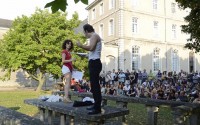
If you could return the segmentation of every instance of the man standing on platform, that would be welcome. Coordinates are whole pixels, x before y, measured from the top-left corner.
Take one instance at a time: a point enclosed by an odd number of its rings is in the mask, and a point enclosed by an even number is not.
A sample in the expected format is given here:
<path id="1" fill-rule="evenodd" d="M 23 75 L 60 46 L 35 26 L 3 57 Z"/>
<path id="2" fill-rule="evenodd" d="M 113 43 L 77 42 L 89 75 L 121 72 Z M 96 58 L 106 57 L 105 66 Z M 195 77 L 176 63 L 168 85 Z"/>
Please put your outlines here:
<path id="1" fill-rule="evenodd" d="M 89 55 L 88 60 L 89 58 L 89 65 L 88 63 L 89 72 L 91 87 L 91 92 L 93 93 L 93 97 L 95 102 L 93 107 L 87 108 L 87 109 L 91 111 L 87 113 L 90 115 L 101 113 L 101 103 L 102 99 L 101 90 L 99 82 L 99 75 L 102 69 L 102 64 L 100 59 L 101 55 L 102 44 L 100 36 L 96 33 L 95 32 L 92 26 L 88 24 L 85 24 L 83 27 L 84 33 L 87 38 L 89 38 L 89 42 L 86 46 L 84 43 L 84 45 L 79 42 L 77 42 L 77 46 L 85 50 L 89 51 Z"/>

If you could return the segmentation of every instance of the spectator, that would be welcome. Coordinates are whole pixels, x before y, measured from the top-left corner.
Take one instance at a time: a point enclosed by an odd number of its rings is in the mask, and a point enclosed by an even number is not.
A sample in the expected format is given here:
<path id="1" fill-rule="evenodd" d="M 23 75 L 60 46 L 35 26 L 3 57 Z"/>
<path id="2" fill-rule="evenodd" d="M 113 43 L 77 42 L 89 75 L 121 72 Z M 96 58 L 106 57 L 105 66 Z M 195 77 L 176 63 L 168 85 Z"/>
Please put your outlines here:
<path id="1" fill-rule="evenodd" d="M 106 82 L 105 84 L 105 75 L 106 75 L 104 71 L 100 74 L 100 76 L 99 81 L 101 85 L 102 83 L 105 87 Z"/>
<path id="2" fill-rule="evenodd" d="M 188 102 L 189 101 L 187 96 L 186 96 L 184 91 L 181 91 L 179 96 L 176 101 Z"/>
<path id="3" fill-rule="evenodd" d="M 114 84 L 114 79 L 115 73 L 115 69 L 113 69 L 112 73 L 111 71 L 111 76 L 112 84 Z"/>
<path id="4" fill-rule="evenodd" d="M 115 72 L 114 79 L 114 85 L 118 86 L 119 83 L 118 78 L 119 80 L 118 74 L 119 73 Z"/>
<path id="5" fill-rule="evenodd" d="M 129 76 L 130 84 L 130 85 L 134 85 L 134 82 L 135 76 L 133 72 L 131 72 Z"/>
<path id="6" fill-rule="evenodd" d="M 197 92 L 198 97 L 195 99 L 194 99 L 193 103 L 197 103 L 200 104 L 200 91 Z"/>
<path id="7" fill-rule="evenodd" d="M 130 97 L 135 97 L 137 94 L 137 92 L 134 86 L 132 85 L 131 84 L 129 91 L 125 94 Z"/>
<path id="8" fill-rule="evenodd" d="M 130 85 L 128 84 L 126 84 L 123 88 L 123 92 L 126 96 L 127 93 L 130 89 Z"/>
<path id="9" fill-rule="evenodd" d="M 144 69 L 142 75 L 142 83 L 146 81 L 148 77 L 148 75 L 146 71 L 146 69 Z"/>
<path id="10" fill-rule="evenodd" d="M 158 96 L 157 94 L 157 99 L 159 99 L 163 100 L 165 95 L 162 87 L 160 86 L 159 85 L 157 92 Z"/>
<path id="11" fill-rule="evenodd" d="M 151 69 L 148 75 L 148 80 L 151 87 L 153 82 L 154 76 L 154 75 L 152 71 Z"/>
<path id="12" fill-rule="evenodd" d="M 114 85 L 111 84 L 110 86 L 111 86 L 108 92 L 106 93 L 109 95 L 116 95 L 117 94 L 115 88 L 114 90 Z"/>
<path id="13" fill-rule="evenodd" d="M 138 73 L 138 84 L 141 85 L 142 83 L 142 72 L 140 70 Z"/>
<path id="14" fill-rule="evenodd" d="M 117 95 L 124 95 L 123 89 L 123 85 L 121 84 L 119 84 L 117 90 Z"/>
<path id="15" fill-rule="evenodd" d="M 119 78 L 119 83 L 124 84 L 125 83 L 125 79 L 126 77 L 123 71 L 121 70 L 118 76 Z"/>
<path id="16" fill-rule="evenodd" d="M 176 99 L 175 94 L 175 90 L 173 89 L 171 89 L 170 92 L 167 97 L 167 100 L 171 100 L 175 101 Z"/>
<path id="17" fill-rule="evenodd" d="M 138 74 L 136 70 L 134 70 L 134 74 L 135 78 L 133 81 L 134 84 L 137 84 L 138 82 Z"/>
<path id="18" fill-rule="evenodd" d="M 101 86 L 101 92 L 102 94 L 106 94 L 106 89 L 104 85 L 102 83 Z"/>
<path id="19" fill-rule="evenodd" d="M 160 70 L 159 70 L 156 76 L 156 77 L 158 81 L 162 81 L 162 74 Z"/>
<path id="20" fill-rule="evenodd" d="M 130 78 L 129 80 L 130 73 L 128 69 L 127 69 L 125 73 L 125 79 L 126 81 L 125 82 L 129 84 L 130 84 Z"/>

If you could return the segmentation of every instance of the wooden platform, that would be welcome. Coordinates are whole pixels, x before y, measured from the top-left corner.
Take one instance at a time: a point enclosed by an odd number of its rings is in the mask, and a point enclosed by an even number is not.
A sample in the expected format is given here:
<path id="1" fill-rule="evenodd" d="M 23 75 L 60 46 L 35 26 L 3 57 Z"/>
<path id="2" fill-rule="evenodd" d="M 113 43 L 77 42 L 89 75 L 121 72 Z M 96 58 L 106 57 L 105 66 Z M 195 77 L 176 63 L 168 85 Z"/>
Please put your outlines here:
<path id="1" fill-rule="evenodd" d="M 46 102 L 39 99 L 27 99 L 23 101 L 27 104 L 32 105 L 33 105 L 39 108 L 40 110 L 40 119 L 43 121 L 48 120 L 48 124 L 52 124 L 52 118 L 53 120 L 52 112 L 55 112 L 60 114 L 60 124 L 65 125 L 66 123 L 66 117 L 70 118 L 70 119 L 74 119 L 74 117 L 75 117 L 84 121 L 85 123 L 85 120 L 88 124 L 93 123 L 97 123 L 101 124 L 105 123 L 105 121 L 111 118 L 113 118 L 127 115 L 129 114 L 129 110 L 124 108 L 119 108 L 108 106 L 103 107 L 102 109 L 102 113 L 100 114 L 92 115 L 88 115 L 88 110 L 86 110 L 86 107 L 88 106 L 77 107 L 73 107 L 73 103 L 54 102 Z M 48 112 L 48 117 L 49 118 L 45 119 L 44 113 L 45 115 L 45 111 Z M 74 120 L 70 120 L 72 121 Z"/>

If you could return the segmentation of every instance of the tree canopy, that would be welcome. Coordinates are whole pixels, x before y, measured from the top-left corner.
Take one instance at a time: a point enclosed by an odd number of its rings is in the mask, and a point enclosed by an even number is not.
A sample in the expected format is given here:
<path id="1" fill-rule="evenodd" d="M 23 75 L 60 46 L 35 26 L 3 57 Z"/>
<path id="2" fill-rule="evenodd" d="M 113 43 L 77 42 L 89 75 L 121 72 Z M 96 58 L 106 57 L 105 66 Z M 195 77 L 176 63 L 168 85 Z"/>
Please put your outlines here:
<path id="1" fill-rule="evenodd" d="M 180 7 L 183 9 L 190 8 L 190 12 L 189 15 L 188 15 L 184 18 L 185 20 L 188 24 L 186 25 L 182 25 L 182 31 L 188 34 L 190 34 L 190 38 L 188 39 L 188 43 L 185 44 L 185 47 L 191 50 L 194 50 L 196 52 L 200 52 L 200 0 L 176 0 L 176 2 L 178 2 Z"/>
<path id="2" fill-rule="evenodd" d="M 34 79 L 39 82 L 38 86 L 37 91 L 39 91 L 45 81 L 45 74 L 51 74 L 55 78 L 61 77 L 61 53 L 62 47 L 61 49 L 62 44 L 65 39 L 70 39 L 74 42 L 78 40 L 83 42 L 86 40 L 82 34 L 74 34 L 74 28 L 78 27 L 80 23 L 80 20 L 78 20 L 78 15 L 76 12 L 73 16 L 72 19 L 68 20 L 66 18 L 66 13 L 61 12 L 57 12 L 53 14 L 49 13 L 48 10 L 43 10 L 37 9 L 34 14 L 29 17 L 25 16 L 19 17 L 14 20 L 12 26 L 0 42 L 0 67 L 8 72 L 5 74 L 4 78 L 8 78 L 11 71 L 15 71 L 19 69 L 22 69 L 28 73 L 30 77 Z M 76 69 L 82 70 L 86 70 L 87 64 L 87 59 L 83 58 L 73 55 L 77 60 L 74 65 Z M 74 52 L 80 52 L 80 48 L 74 47 Z"/>
<path id="3" fill-rule="evenodd" d="M 67 0 L 53 0 L 53 1 L 46 4 L 45 7 L 46 8 L 51 7 L 52 12 L 54 13 L 58 11 L 59 10 L 63 11 L 64 12 L 65 12 L 68 5 L 68 4 Z M 75 3 L 78 3 L 80 1 L 85 4 L 88 4 L 88 0 L 74 0 Z"/>

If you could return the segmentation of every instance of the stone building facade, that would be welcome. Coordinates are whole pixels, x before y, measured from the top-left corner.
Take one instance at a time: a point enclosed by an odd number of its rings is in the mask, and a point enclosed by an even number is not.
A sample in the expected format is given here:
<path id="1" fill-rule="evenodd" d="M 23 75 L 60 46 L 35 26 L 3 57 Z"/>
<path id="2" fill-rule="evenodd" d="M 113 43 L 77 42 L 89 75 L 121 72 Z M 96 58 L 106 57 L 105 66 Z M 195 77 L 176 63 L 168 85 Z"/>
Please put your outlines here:
<path id="1" fill-rule="evenodd" d="M 156 72 L 157 70 L 166 71 L 175 71 L 179 72 L 181 69 L 188 72 L 197 71 L 200 67 L 200 56 L 188 49 L 184 48 L 185 43 L 187 43 L 187 38 L 189 38 L 189 35 L 187 35 L 181 31 L 181 25 L 186 24 L 183 17 L 185 17 L 189 12 L 189 10 L 183 10 L 179 9 L 178 4 L 173 0 L 96 0 L 86 8 L 88 11 L 88 23 L 94 26 L 97 33 L 99 33 L 103 40 L 104 44 L 102 56 L 103 68 L 106 71 L 114 69 L 121 69 L 125 71 L 126 69 L 133 70 L 135 69 L 140 70 L 146 69 L 148 71 L 151 69 Z"/>

